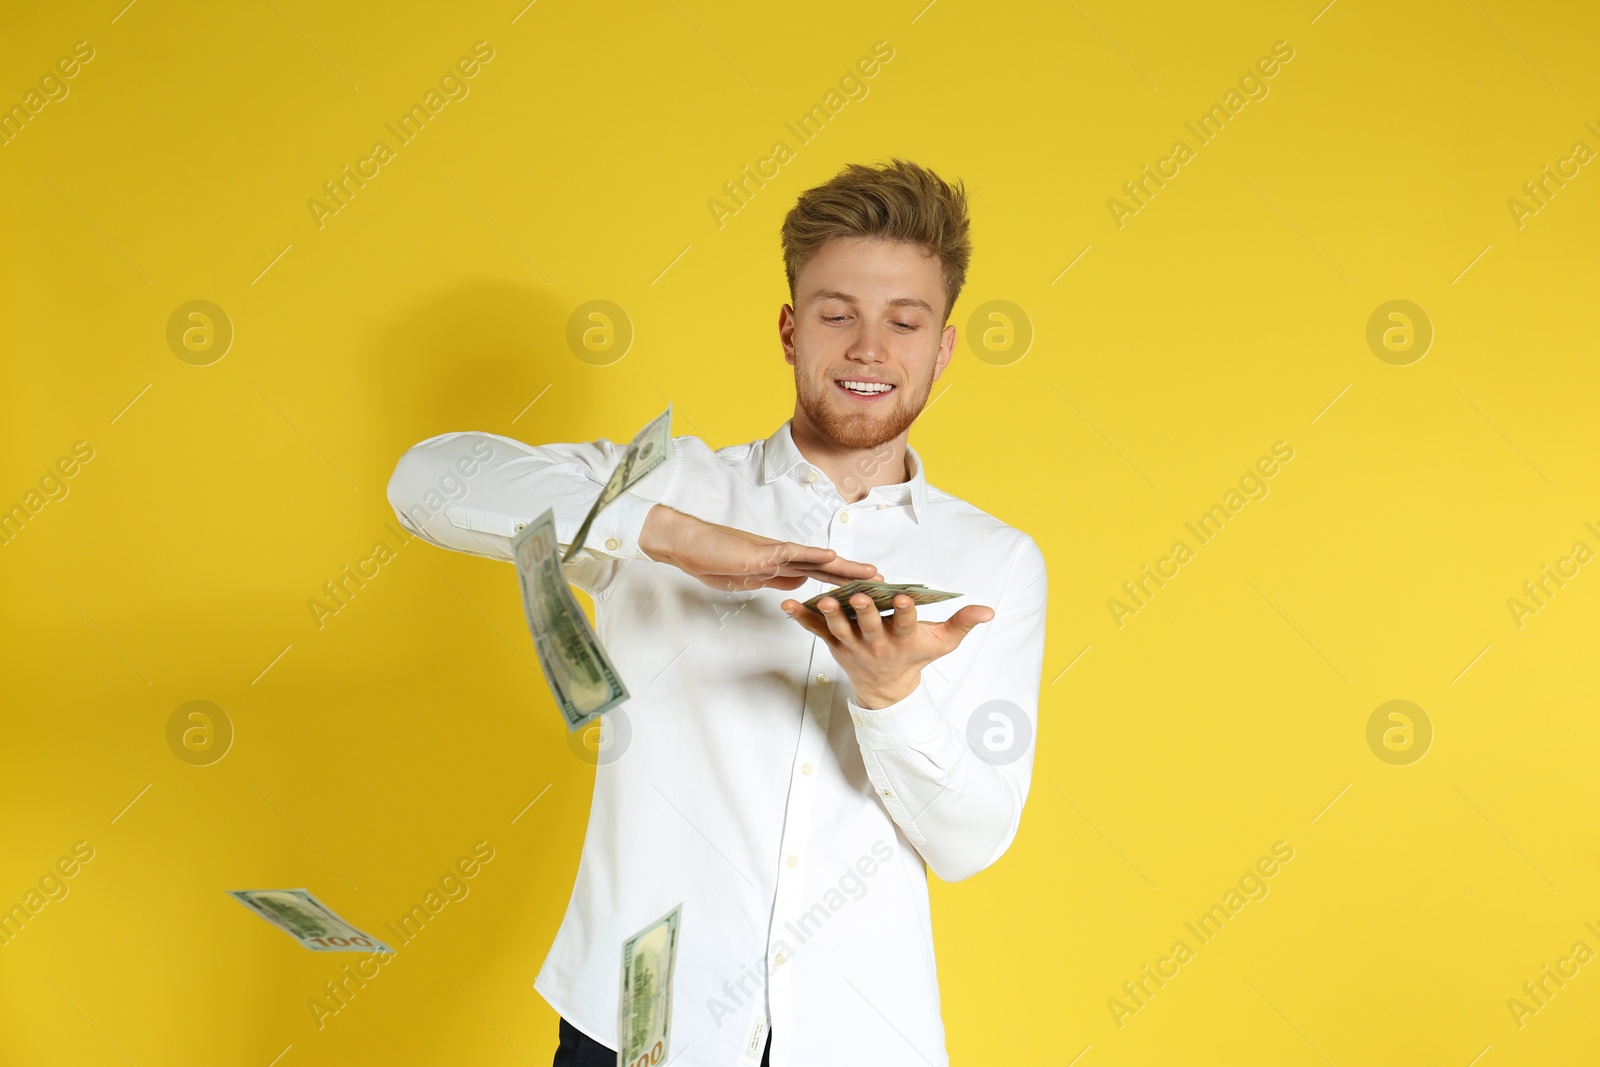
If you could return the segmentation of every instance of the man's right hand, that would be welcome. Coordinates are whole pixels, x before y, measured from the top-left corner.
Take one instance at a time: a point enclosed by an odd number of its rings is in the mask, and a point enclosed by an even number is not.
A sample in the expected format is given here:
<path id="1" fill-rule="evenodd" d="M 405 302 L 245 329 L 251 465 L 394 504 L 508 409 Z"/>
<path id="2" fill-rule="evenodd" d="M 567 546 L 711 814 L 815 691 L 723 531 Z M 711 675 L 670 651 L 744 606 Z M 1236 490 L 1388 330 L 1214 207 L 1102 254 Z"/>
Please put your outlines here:
<path id="1" fill-rule="evenodd" d="M 640 548 L 649 559 L 673 565 L 705 584 L 721 590 L 746 590 L 765 587 L 794 591 L 812 577 L 836 585 L 855 579 L 883 580 L 875 566 L 841 559 L 834 550 L 772 539 L 722 525 L 707 522 L 658 503 L 649 512 L 640 536 Z"/>

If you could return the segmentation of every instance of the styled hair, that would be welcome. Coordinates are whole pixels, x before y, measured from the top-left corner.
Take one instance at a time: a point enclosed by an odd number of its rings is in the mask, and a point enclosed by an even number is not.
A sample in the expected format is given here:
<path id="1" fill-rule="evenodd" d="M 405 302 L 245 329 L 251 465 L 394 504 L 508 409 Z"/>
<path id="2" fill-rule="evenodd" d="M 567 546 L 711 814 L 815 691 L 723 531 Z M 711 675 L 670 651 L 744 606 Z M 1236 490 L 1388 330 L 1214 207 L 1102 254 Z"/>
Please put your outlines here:
<path id="1" fill-rule="evenodd" d="M 785 217 L 780 233 L 791 302 L 795 302 L 797 278 L 802 268 L 828 240 L 837 237 L 869 237 L 911 243 L 939 260 L 947 295 L 946 320 L 963 286 L 971 254 L 966 190 L 959 181 L 952 187 L 931 171 L 916 164 L 896 158 L 880 166 L 849 164 L 826 183 L 805 191 Z"/>

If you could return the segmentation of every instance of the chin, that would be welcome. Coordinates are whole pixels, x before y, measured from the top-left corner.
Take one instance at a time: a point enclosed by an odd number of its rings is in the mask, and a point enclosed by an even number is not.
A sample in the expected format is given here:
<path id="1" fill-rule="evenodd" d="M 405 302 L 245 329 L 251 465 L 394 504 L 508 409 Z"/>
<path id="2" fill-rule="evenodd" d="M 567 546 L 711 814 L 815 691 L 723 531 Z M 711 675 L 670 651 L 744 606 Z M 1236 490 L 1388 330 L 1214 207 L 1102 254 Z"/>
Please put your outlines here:
<path id="1" fill-rule="evenodd" d="M 885 425 L 875 426 L 848 426 L 823 424 L 818 427 L 829 438 L 842 447 L 854 450 L 871 450 L 899 436 L 900 431 L 884 432 L 891 428 Z"/>
<path id="2" fill-rule="evenodd" d="M 835 406 L 840 402 L 827 395 L 820 397 L 802 397 L 802 408 L 819 431 L 842 447 L 854 450 L 870 450 L 897 438 L 907 430 L 921 412 L 922 404 L 911 405 L 901 401 L 882 410 L 839 412 Z"/>

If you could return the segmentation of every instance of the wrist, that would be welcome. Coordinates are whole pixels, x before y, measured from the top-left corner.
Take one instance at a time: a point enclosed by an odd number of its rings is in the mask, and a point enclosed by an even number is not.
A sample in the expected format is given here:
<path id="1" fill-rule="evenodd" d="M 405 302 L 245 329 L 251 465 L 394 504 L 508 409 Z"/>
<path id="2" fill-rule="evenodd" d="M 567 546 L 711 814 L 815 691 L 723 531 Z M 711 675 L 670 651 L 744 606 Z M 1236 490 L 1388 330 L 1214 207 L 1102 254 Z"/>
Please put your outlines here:
<path id="1" fill-rule="evenodd" d="M 648 512 L 639 536 L 639 548 L 648 558 L 658 562 L 670 562 L 671 552 L 678 520 L 683 515 L 668 505 L 657 503 Z"/>
<path id="2" fill-rule="evenodd" d="M 864 689 L 860 687 L 855 688 L 854 697 L 855 703 L 864 710 L 880 710 L 905 699 L 915 692 L 920 683 L 920 671 L 917 675 L 897 685 L 868 687 Z"/>

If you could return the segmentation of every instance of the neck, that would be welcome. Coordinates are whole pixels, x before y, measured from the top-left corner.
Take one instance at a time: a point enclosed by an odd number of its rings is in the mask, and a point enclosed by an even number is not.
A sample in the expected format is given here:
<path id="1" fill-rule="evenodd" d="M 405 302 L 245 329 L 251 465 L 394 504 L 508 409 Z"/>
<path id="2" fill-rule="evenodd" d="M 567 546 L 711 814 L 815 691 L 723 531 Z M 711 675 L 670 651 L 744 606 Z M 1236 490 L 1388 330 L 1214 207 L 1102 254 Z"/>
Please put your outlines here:
<path id="1" fill-rule="evenodd" d="M 873 448 L 851 448 L 840 444 L 820 431 L 797 406 L 790 423 L 791 435 L 797 448 L 804 458 L 825 472 L 846 502 L 861 500 L 875 486 L 897 484 L 911 479 L 906 451 L 909 429 L 896 437 Z"/>

